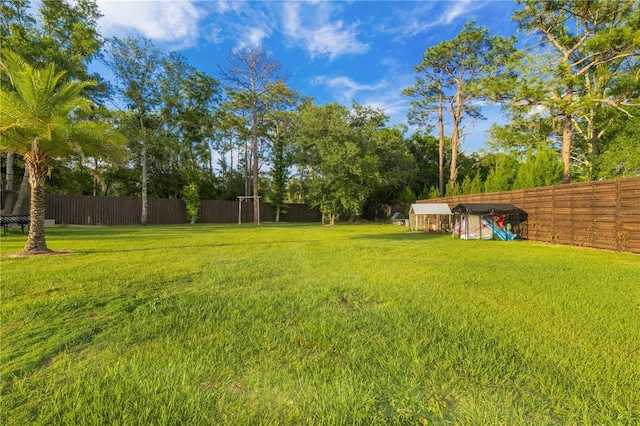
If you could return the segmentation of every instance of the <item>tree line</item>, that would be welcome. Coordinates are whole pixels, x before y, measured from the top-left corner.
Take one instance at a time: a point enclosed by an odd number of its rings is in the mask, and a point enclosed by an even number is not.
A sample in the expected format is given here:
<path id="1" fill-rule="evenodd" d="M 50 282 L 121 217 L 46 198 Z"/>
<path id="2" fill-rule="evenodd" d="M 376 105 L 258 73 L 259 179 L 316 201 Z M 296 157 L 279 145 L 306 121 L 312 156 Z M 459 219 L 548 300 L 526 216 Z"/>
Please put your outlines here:
<path id="1" fill-rule="evenodd" d="M 2 46 L 2 187 L 18 195 L 10 203 L 17 212 L 30 187 L 47 192 L 143 197 L 141 224 L 147 223 L 147 197 L 183 198 L 192 217 L 196 217 L 199 199 L 234 199 L 238 196 L 253 197 L 255 210 L 259 196 L 275 205 L 280 213 L 292 202 L 318 206 L 327 220 L 357 218 L 368 204 L 409 203 L 419 198 L 513 189 L 640 174 L 639 71 L 640 15 L 638 3 L 631 0 L 599 1 L 569 0 L 545 1 L 521 0 L 513 17 L 526 42 L 491 35 L 487 29 L 469 21 L 455 38 L 426 48 L 421 62 L 415 67 L 416 83 L 402 92 L 412 102 L 407 125 L 390 125 L 384 111 L 355 103 L 347 106 L 334 103 L 320 105 L 287 85 L 288 74 L 268 50 L 260 46 L 230 51 L 213 77 L 195 68 L 178 52 L 164 52 L 145 38 L 104 38 L 98 30 L 99 8 L 94 0 L 42 0 L 34 10 L 29 0 L 7 0 L 0 5 Z M 484 149 L 477 153 L 465 153 L 463 139 L 482 116 L 482 105 L 499 104 L 511 121 L 491 127 Z M 116 79 L 110 82 L 88 70 L 93 61 L 103 61 Z M 74 97 L 57 105 L 43 101 L 63 92 Z M 51 110 L 27 113 L 32 103 Z"/>

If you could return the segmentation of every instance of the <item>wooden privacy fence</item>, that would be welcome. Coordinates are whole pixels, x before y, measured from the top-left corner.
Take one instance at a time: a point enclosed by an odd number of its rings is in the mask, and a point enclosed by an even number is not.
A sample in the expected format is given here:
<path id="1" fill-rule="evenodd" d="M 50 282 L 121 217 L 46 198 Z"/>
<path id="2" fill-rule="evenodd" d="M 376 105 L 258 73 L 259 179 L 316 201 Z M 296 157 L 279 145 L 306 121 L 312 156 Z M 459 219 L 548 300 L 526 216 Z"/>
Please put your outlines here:
<path id="1" fill-rule="evenodd" d="M 142 205 L 141 197 L 114 197 L 67 195 L 46 195 L 46 218 L 55 220 L 56 224 L 90 225 L 135 225 L 140 224 Z M 148 224 L 179 224 L 188 223 L 184 201 L 180 199 L 168 199 L 148 198 Z M 238 223 L 238 201 L 202 200 L 197 223 Z M 284 222 L 319 222 L 321 218 L 321 212 L 306 205 L 293 204 L 288 206 L 288 213 L 281 213 L 280 220 Z M 268 203 L 260 203 L 260 213 L 261 221 L 267 222 L 275 220 L 276 208 Z M 252 202 L 244 202 L 242 209 L 242 223 L 253 223 L 253 207 Z"/>
<path id="2" fill-rule="evenodd" d="M 451 209 L 460 203 L 510 203 L 528 213 L 528 240 L 640 253 L 640 176 L 628 178 L 589 182 L 495 193 L 489 193 L 424 200 L 418 203 L 448 203 Z"/>

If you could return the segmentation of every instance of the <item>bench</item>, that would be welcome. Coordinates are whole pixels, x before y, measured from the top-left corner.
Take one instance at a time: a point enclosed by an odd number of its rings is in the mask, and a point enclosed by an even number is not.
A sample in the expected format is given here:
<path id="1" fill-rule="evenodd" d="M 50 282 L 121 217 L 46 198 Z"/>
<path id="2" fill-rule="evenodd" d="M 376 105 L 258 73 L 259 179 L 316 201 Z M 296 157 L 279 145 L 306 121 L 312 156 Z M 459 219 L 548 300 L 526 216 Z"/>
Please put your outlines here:
<path id="1" fill-rule="evenodd" d="M 24 225 L 30 226 L 30 215 L 2 215 L 0 218 L 0 225 L 2 226 L 4 234 L 6 235 L 8 231 L 9 225 L 20 225 L 21 227 L 22 233 L 24 233 Z"/>

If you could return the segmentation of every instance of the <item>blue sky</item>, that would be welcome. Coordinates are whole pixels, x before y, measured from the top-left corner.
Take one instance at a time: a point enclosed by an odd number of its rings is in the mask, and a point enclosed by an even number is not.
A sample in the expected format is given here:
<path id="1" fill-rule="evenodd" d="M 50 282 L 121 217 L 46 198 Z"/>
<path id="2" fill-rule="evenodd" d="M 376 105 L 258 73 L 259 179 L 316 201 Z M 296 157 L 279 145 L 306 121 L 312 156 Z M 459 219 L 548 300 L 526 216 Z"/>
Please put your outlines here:
<path id="1" fill-rule="evenodd" d="M 413 68 L 420 63 L 425 49 L 458 34 L 467 21 L 472 20 L 488 28 L 492 35 L 511 36 L 517 27 L 510 19 L 517 5 L 512 1 L 453 0 L 446 1 L 287 1 L 97 0 L 103 16 L 99 23 L 104 37 L 142 36 L 151 39 L 160 49 L 180 51 L 194 67 L 218 78 L 218 67 L 227 67 L 227 55 L 230 50 L 262 44 L 290 75 L 288 84 L 303 95 L 313 97 L 318 105 L 334 101 L 347 106 L 354 100 L 361 104 L 380 108 L 390 117 L 389 125 L 406 123 L 410 99 L 401 96 L 401 91 L 413 85 L 416 76 Z M 467 152 L 476 151 L 484 145 L 485 132 L 492 123 L 503 120 L 498 107 L 486 107 L 484 113 L 487 118 L 470 129 L 462 148 Z"/>

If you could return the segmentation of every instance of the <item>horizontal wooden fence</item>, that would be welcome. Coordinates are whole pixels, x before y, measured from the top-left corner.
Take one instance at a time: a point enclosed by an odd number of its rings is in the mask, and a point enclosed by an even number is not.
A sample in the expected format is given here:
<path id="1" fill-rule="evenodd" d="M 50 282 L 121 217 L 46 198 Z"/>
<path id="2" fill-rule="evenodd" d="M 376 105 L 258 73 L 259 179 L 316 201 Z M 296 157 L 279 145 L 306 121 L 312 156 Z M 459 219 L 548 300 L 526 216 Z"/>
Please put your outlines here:
<path id="1" fill-rule="evenodd" d="M 46 195 L 46 218 L 55 220 L 56 224 L 89 225 L 133 225 L 140 224 L 142 205 L 141 197 L 114 197 L 67 195 Z M 243 202 L 241 210 L 237 201 L 202 200 L 197 223 L 238 223 L 239 210 L 241 211 L 243 223 L 253 223 L 253 202 Z M 184 201 L 180 199 L 168 199 L 148 198 L 148 224 L 179 224 L 188 223 Z M 319 211 L 306 205 L 293 204 L 288 206 L 286 213 L 281 213 L 280 220 L 284 222 L 318 222 L 322 219 Z M 262 222 L 271 222 L 275 220 L 276 208 L 268 203 L 260 203 L 260 217 Z"/>
<path id="2" fill-rule="evenodd" d="M 537 241 L 629 252 L 640 253 L 640 176 L 610 180 L 589 182 L 495 193 L 487 193 L 418 201 L 422 203 L 446 203 L 452 208 L 461 203 L 510 203 L 528 213 L 528 239 Z"/>

